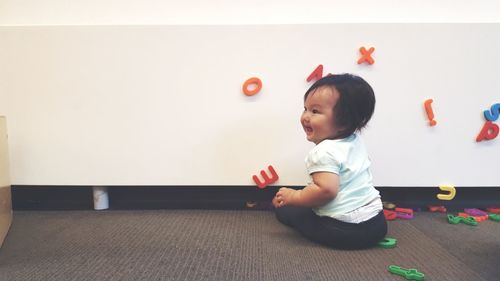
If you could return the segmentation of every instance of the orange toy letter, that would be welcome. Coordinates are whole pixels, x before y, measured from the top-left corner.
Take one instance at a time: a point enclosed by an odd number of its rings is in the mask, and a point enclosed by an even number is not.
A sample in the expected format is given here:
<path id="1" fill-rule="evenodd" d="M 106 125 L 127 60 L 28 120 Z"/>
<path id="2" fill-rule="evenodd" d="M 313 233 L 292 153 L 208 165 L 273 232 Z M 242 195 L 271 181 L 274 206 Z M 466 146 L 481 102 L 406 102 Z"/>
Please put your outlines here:
<path id="1" fill-rule="evenodd" d="M 248 79 L 243 83 L 242 89 L 245 95 L 250 96 L 252 96 L 256 94 L 261 90 L 262 86 L 262 82 L 259 78 L 255 77 L 253 77 Z M 255 88 L 251 90 L 249 88 L 250 85 L 255 85 Z"/>
<path id="2" fill-rule="evenodd" d="M 362 56 L 357 62 L 359 64 L 366 62 L 371 65 L 374 64 L 375 61 L 374 60 L 371 56 L 375 49 L 376 48 L 372 47 L 367 50 L 366 49 L 365 47 L 361 47 L 359 50 Z"/>
<path id="3" fill-rule="evenodd" d="M 433 101 L 433 99 L 428 99 L 424 102 L 424 106 L 429 120 L 429 124 L 430 126 L 434 126 L 438 123 L 434 120 L 434 115 L 431 104 Z"/>
<path id="4" fill-rule="evenodd" d="M 314 71 L 308 76 L 307 81 L 308 82 L 315 80 L 315 81 L 321 79 L 323 74 L 323 65 L 321 64 L 319 65 L 318 65 Z"/>

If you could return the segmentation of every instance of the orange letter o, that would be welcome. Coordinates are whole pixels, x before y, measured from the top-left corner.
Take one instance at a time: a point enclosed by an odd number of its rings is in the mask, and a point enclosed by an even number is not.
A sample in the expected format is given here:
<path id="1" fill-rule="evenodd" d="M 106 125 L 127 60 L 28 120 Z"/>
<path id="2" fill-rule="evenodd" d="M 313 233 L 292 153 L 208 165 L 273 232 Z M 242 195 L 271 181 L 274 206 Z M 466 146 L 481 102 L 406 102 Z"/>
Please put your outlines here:
<path id="1" fill-rule="evenodd" d="M 242 89 L 245 95 L 250 96 L 252 96 L 256 94 L 260 91 L 262 87 L 262 83 L 260 79 L 256 77 L 253 77 L 246 80 L 242 87 Z M 249 88 L 247 87 L 251 85 L 254 84 L 256 85 L 255 89 L 251 90 L 247 89 Z"/>

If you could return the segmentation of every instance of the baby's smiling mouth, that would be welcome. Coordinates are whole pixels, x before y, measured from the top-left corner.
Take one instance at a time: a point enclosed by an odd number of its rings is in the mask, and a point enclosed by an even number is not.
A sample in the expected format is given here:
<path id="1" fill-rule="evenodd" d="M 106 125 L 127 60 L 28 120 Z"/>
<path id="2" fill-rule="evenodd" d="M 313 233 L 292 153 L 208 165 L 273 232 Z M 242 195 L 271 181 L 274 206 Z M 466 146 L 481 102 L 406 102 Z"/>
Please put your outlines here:
<path id="1" fill-rule="evenodd" d="M 313 129 L 312 128 L 308 126 L 304 126 L 304 130 L 307 134 L 312 133 Z"/>

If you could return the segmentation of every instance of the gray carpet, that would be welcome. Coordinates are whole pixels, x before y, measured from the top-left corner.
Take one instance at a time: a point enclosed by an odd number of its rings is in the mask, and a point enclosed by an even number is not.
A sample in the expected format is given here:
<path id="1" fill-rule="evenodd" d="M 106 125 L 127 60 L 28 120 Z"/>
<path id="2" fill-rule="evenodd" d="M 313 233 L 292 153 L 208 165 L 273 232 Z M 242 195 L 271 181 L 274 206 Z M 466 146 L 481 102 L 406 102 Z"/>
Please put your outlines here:
<path id="1" fill-rule="evenodd" d="M 468 280 L 500 280 L 500 222 L 486 221 L 474 226 L 448 224 L 444 214 L 434 213 L 416 213 L 416 218 L 408 221 L 400 220 L 389 222 L 389 236 L 398 239 L 398 246 L 393 249 L 378 248 L 356 251 L 345 251 L 329 249 L 308 241 L 276 221 L 272 211 L 170 210 L 134 211 L 16 211 L 11 229 L 3 246 L 0 250 L 0 280 L 198 280 L 284 280 L 407 280 L 387 272 L 387 267 L 392 264 L 408 268 L 416 268 L 425 274 L 425 280 Z"/>

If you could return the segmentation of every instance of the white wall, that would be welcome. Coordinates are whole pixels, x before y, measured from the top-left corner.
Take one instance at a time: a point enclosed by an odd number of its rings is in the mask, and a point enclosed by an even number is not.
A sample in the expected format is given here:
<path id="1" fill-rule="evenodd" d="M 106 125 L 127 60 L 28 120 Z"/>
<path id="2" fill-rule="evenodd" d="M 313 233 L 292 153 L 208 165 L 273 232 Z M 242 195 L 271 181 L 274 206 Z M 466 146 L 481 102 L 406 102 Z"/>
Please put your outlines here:
<path id="1" fill-rule="evenodd" d="M 357 1 L 335 0 L 271 0 L 244 1 L 240 0 L 186 0 L 182 1 L 172 0 L 72 0 L 0 0 L 0 25 L 131 25 L 154 24 L 276 24 L 333 23 L 347 22 L 351 23 L 382 22 L 500 22 L 500 1 L 492 0 L 471 1 L 467 0 L 422 0 L 418 1 L 400 0 L 365 0 Z"/>
<path id="2" fill-rule="evenodd" d="M 153 26 L 106 26 L 8 27 L 0 28 L 0 114 L 8 116 L 11 156 L 12 182 L 16 184 L 145 185 L 250 185 L 252 176 L 272 163 L 280 175 L 280 184 L 299 185 L 306 181 L 303 158 L 312 145 L 306 142 L 298 120 L 302 109 L 302 97 L 309 84 L 304 80 L 318 64 L 325 64 L 325 73 L 352 72 L 360 75 L 371 83 L 377 94 L 377 110 L 365 135 L 373 161 L 373 171 L 376 185 L 401 186 L 435 186 L 445 182 L 459 186 L 499 186 L 497 174 L 500 155 L 498 140 L 476 143 L 475 139 L 484 122 L 482 112 L 499 101 L 500 86 L 496 81 L 500 57 L 495 55 L 500 47 L 499 24 L 331 24 L 327 25 Z M 241 93 L 242 83 L 251 76 L 261 77 L 264 85 L 261 93 L 249 98 Z M 375 65 L 357 65 L 359 46 L 375 46 Z M 429 98 L 434 98 L 433 107 L 438 126 L 430 128 L 422 103 Z"/>
<path id="3" fill-rule="evenodd" d="M 280 184 L 301 185 L 305 179 L 302 160 L 310 145 L 305 142 L 297 120 L 301 105 L 300 97 L 308 85 L 303 80 L 318 63 L 325 63 L 325 71 L 346 71 L 361 74 L 372 83 L 378 94 L 377 112 L 365 137 L 375 163 L 373 168 L 377 185 L 434 186 L 445 182 L 457 185 L 498 186 L 497 171 L 498 140 L 478 145 L 473 139 L 482 125 L 480 113 L 498 100 L 496 85 L 488 86 L 497 65 L 498 36 L 489 36 L 498 26 L 480 27 L 477 35 L 473 26 L 466 26 L 464 33 L 452 26 L 442 26 L 446 32 L 440 33 L 430 26 L 429 32 L 415 27 L 415 36 L 408 34 L 397 24 L 388 28 L 366 25 L 320 25 L 320 29 L 343 33 L 349 42 L 327 42 L 318 52 L 300 47 L 310 47 L 304 39 L 295 35 L 297 28 L 314 35 L 315 26 L 282 26 L 289 35 L 282 38 L 296 44 L 270 48 L 264 43 L 273 42 L 273 32 L 239 24 L 287 24 L 357 22 L 500 22 L 500 4 L 496 1 L 482 1 L 481 5 L 467 1 L 357 1 L 255 1 L 249 6 L 243 1 L 128 1 L 0 1 L 1 45 L 0 114 L 9 118 L 12 184 L 80 184 L 84 185 L 143 184 L 169 185 L 196 184 L 252 184 L 250 177 L 268 164 L 274 164 L 280 175 Z M 172 120 L 173 127 L 185 133 L 180 118 L 183 108 L 165 106 L 171 102 L 186 105 L 197 90 L 193 84 L 176 84 L 174 93 L 161 75 L 169 73 L 185 82 L 191 70 L 208 75 L 201 82 L 231 95 L 232 111 L 240 116 L 217 123 L 215 131 L 209 126 L 220 117 L 217 113 L 194 117 L 208 123 L 199 128 L 191 117 L 186 126 L 203 130 L 203 144 L 208 141 L 210 150 L 203 150 L 199 140 L 180 140 L 164 120 Z M 204 33 L 200 25 L 218 24 L 207 28 L 222 38 L 221 32 L 235 29 L 250 30 L 247 36 L 237 33 L 229 45 L 237 44 L 246 59 L 234 66 L 236 52 L 225 59 L 218 45 L 207 38 L 201 51 L 207 55 L 184 60 L 176 54 L 189 43 L 188 51 L 201 50 L 190 36 Z M 352 64 L 361 41 L 376 46 L 377 64 L 370 69 Z M 260 96 L 245 100 L 239 91 L 242 81 L 252 75 L 261 75 L 265 80 L 265 87 Z M 435 97 L 434 109 L 439 126 L 432 129 L 425 126 L 425 115 L 420 104 L 428 97 Z M 167 35 L 185 30 L 187 25 L 194 25 L 187 37 L 178 34 L 180 44 L 172 47 Z M 210 69 L 210 47 L 217 55 L 219 73 Z M 269 39 L 247 46 L 238 43 L 261 35 Z M 180 147 L 195 148 L 203 157 L 201 162 L 191 157 L 193 148 L 184 153 Z M 206 105 L 215 106 L 213 91 L 201 98 Z M 277 107 L 286 93 L 294 97 Z M 418 48 L 409 59 L 405 48 Z M 329 47 L 337 50 L 334 56 L 329 55 Z M 45 25 L 64 25 L 57 30 Z M 281 65 L 286 65 L 287 76 L 283 75 Z M 289 56 L 276 56 L 287 49 Z M 442 84 L 437 75 L 443 75 L 446 83 Z M 224 73 L 224 84 L 217 74 Z M 204 110 L 198 106 L 186 110 Z M 147 98 L 135 96 L 144 92 Z M 263 129 L 270 133 L 260 136 Z M 296 51 L 304 54 L 294 57 Z"/>

